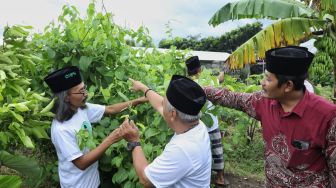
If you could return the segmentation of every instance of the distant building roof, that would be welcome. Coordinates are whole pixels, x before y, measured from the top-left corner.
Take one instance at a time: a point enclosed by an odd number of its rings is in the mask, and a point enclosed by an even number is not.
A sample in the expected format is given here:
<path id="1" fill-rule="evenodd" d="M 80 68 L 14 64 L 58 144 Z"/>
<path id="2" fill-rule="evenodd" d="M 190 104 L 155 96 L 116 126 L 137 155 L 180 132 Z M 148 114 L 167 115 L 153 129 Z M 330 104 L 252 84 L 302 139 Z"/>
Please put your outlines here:
<path id="1" fill-rule="evenodd" d="M 190 54 L 194 56 L 198 56 L 200 61 L 204 60 L 202 61 L 225 61 L 230 55 L 229 53 L 221 52 L 202 51 L 190 51 Z"/>

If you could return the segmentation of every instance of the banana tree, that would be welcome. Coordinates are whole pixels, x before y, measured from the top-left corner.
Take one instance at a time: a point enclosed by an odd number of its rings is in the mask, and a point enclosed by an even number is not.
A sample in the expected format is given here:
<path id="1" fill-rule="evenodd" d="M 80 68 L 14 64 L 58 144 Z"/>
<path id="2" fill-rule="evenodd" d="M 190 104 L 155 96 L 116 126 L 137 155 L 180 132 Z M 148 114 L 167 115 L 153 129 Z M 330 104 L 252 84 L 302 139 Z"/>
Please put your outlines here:
<path id="1" fill-rule="evenodd" d="M 247 64 L 254 64 L 256 60 L 265 58 L 265 51 L 266 51 L 272 48 L 293 45 L 297 45 L 301 42 L 312 38 L 314 33 L 321 33 L 332 40 L 332 42 L 328 44 L 330 49 L 333 49 L 336 44 L 336 27 L 335 23 L 336 15 L 336 0 L 304 0 L 300 1 L 292 0 L 239 0 L 239 1 L 228 3 L 218 10 L 209 21 L 209 25 L 216 26 L 226 21 L 247 18 L 264 18 L 273 20 L 277 20 L 247 41 L 233 52 L 229 57 L 227 61 L 231 69 L 241 68 Z M 332 58 L 334 65 L 334 88 L 333 99 L 335 102 L 336 96 L 336 53 L 332 53 Z"/>

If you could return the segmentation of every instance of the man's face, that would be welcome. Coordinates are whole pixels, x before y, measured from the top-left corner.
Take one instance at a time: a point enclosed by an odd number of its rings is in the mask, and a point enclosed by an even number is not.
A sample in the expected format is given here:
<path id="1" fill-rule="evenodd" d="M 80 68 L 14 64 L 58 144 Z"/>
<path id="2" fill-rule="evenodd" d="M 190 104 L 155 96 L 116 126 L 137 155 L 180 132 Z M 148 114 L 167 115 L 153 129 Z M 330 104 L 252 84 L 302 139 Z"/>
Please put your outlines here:
<path id="1" fill-rule="evenodd" d="M 76 108 L 83 107 L 85 106 L 85 103 L 88 96 L 85 84 L 82 81 L 79 85 L 75 86 L 70 89 L 69 88 L 68 95 L 68 99 L 71 105 Z"/>
<path id="2" fill-rule="evenodd" d="M 281 85 L 281 87 L 278 87 L 278 81 L 276 77 L 273 73 L 271 73 L 266 70 L 265 69 L 264 77 L 262 81 L 261 82 L 262 88 L 264 92 L 264 96 L 268 98 L 277 99 L 281 98 L 284 94 L 285 88 L 285 84 Z"/>

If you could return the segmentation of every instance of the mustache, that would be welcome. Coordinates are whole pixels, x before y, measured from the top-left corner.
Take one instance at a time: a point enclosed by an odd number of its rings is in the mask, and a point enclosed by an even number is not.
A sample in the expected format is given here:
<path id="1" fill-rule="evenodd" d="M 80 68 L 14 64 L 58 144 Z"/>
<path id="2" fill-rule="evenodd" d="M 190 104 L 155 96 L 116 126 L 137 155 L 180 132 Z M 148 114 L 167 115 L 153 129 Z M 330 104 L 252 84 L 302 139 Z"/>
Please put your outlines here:
<path id="1" fill-rule="evenodd" d="M 86 102 L 88 98 L 89 97 L 85 97 L 82 101 L 82 102 Z"/>

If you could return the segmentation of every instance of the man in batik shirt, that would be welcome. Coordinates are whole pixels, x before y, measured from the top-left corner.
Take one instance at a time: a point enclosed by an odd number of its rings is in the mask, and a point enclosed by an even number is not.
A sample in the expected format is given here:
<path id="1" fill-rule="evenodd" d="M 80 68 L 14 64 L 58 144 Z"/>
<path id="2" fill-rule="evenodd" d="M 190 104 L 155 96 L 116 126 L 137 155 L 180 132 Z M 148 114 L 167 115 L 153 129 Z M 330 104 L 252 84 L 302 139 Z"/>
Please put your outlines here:
<path id="1" fill-rule="evenodd" d="M 336 106 L 328 101 L 312 93 L 306 91 L 304 84 L 307 74 L 308 69 L 314 56 L 304 47 L 288 47 L 272 49 L 266 52 L 266 66 L 265 77 L 261 82 L 263 91 L 250 94 L 246 93 L 239 93 L 231 92 L 226 89 L 217 89 L 208 87 L 204 88 L 206 94 L 209 100 L 216 104 L 237 109 L 243 111 L 252 117 L 260 121 L 262 125 L 263 137 L 265 144 L 265 163 L 266 187 L 336 187 L 336 160 Z"/>

